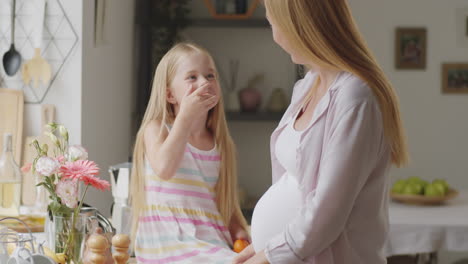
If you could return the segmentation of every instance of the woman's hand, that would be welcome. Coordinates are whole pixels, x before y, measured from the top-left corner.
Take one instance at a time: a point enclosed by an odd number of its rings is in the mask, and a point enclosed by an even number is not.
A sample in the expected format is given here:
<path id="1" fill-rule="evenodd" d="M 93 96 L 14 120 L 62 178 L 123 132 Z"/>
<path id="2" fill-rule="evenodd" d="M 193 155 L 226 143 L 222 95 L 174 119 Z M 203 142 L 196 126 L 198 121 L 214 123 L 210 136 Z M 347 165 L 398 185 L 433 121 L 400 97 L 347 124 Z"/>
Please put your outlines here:
<path id="1" fill-rule="evenodd" d="M 245 262 L 242 264 L 269 264 L 269 261 L 267 259 L 265 254 L 263 250 L 256 254 Z"/>
<path id="2" fill-rule="evenodd" d="M 252 244 L 251 244 L 238 254 L 234 259 L 232 264 L 242 264 L 249 259 L 255 255 L 255 252 Z"/>
<path id="3" fill-rule="evenodd" d="M 232 264 L 269 264 L 269 263 L 263 250 L 256 254 L 254 250 L 252 245 L 250 245 L 250 246 L 243 250 L 239 255 L 235 257 Z"/>

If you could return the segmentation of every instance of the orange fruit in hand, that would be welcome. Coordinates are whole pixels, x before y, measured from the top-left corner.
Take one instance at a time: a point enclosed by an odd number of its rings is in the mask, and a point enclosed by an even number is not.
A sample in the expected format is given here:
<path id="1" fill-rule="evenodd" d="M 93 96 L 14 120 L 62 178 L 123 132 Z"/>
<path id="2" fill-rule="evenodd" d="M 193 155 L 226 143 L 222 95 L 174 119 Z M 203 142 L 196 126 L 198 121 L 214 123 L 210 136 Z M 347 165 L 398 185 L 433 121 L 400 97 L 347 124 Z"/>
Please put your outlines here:
<path id="1" fill-rule="evenodd" d="M 235 241 L 233 247 L 234 252 L 239 253 L 247 247 L 249 246 L 249 242 L 245 240 L 241 239 L 239 239 Z"/>

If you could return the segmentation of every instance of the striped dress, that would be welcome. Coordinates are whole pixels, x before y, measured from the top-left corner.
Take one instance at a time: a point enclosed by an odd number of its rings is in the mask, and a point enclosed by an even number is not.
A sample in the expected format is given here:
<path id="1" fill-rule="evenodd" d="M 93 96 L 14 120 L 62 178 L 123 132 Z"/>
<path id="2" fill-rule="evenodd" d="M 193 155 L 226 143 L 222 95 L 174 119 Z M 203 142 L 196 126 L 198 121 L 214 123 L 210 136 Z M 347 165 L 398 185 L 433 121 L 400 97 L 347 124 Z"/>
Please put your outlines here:
<path id="1" fill-rule="evenodd" d="M 145 188 L 147 204 L 145 210 L 140 216 L 137 234 L 135 251 L 138 263 L 146 263 L 163 264 L 170 263 L 223 264 L 231 262 L 236 253 L 231 250 L 232 240 L 228 229 L 222 220 L 216 205 L 214 187 L 218 179 L 220 167 L 220 156 L 216 148 L 208 151 L 202 151 L 188 144 L 179 168 L 171 180 L 163 180 L 157 177 L 146 160 L 146 184 Z"/>

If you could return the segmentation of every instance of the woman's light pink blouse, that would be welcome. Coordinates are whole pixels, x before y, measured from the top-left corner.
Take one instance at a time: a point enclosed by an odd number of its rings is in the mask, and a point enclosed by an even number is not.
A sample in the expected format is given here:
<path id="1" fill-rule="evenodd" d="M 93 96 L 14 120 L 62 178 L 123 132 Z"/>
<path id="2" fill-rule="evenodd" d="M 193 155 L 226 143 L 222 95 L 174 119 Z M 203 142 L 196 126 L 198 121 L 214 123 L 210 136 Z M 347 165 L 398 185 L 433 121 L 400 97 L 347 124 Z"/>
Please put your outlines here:
<path id="1" fill-rule="evenodd" d="M 374 264 L 387 263 L 382 250 L 388 233 L 388 195 L 387 191 L 389 179 L 387 172 L 390 165 L 390 149 L 384 135 L 382 118 L 378 103 L 371 90 L 362 80 L 347 72 L 341 72 L 317 106 L 311 121 L 312 123 L 302 135 L 300 143 L 296 150 L 298 167 L 300 172 L 299 183 L 304 203 L 300 212 L 284 231 L 269 241 L 265 249 L 266 255 L 271 264 L 289 264 L 304 263 L 327 264 Z M 276 158 L 275 145 L 279 134 L 289 122 L 294 122 L 293 114 L 297 112 L 302 101 L 317 75 L 311 71 L 295 85 L 291 104 L 271 137 L 272 178 L 274 183 L 286 172 Z"/>

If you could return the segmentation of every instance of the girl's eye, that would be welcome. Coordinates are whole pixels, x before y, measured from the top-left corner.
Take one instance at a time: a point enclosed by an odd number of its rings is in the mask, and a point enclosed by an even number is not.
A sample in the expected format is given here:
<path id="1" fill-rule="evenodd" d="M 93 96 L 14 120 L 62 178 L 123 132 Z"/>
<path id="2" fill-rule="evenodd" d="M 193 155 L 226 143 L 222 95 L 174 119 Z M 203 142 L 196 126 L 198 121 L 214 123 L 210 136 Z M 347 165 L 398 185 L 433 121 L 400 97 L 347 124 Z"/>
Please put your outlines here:
<path id="1" fill-rule="evenodd" d="M 194 75 L 189 76 L 187 79 L 191 80 L 195 80 L 198 78 Z"/>
<path id="2" fill-rule="evenodd" d="M 207 77 L 209 79 L 215 79 L 215 75 L 213 74 L 208 74 Z"/>

